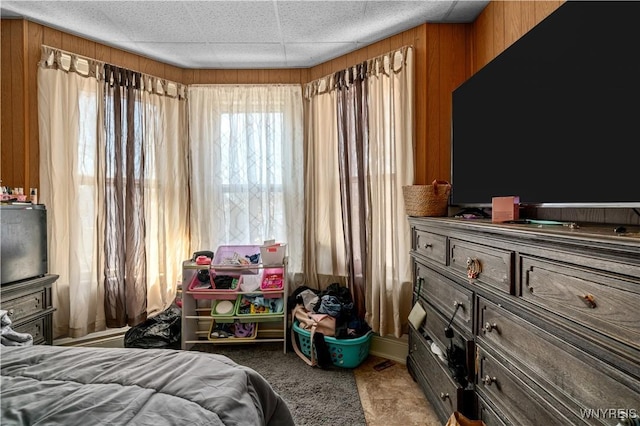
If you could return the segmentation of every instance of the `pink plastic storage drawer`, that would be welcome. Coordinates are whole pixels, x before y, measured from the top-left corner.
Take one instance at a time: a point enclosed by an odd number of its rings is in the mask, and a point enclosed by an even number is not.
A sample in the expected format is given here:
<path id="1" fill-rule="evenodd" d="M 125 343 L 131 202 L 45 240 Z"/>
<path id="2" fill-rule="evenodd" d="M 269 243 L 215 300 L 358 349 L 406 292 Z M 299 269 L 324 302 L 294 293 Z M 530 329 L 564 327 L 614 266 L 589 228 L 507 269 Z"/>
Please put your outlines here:
<path id="1" fill-rule="evenodd" d="M 282 291 L 284 284 L 284 268 L 264 268 L 263 273 L 261 284 L 261 291 L 267 292 L 272 291 Z"/>
<path id="2" fill-rule="evenodd" d="M 216 251 L 211 267 L 217 270 L 240 269 L 247 269 L 260 263 L 260 246 L 254 245 L 230 245 L 226 246 L 219 246 Z"/>
<path id="3" fill-rule="evenodd" d="M 195 274 L 187 290 L 192 293 L 194 299 L 212 299 L 235 300 L 237 296 L 237 292 L 241 285 L 242 279 L 242 275 L 233 275 L 217 274 L 211 270 L 209 271 L 210 279 L 210 286 L 206 287 L 203 283 L 198 280 L 197 274 Z M 217 277 L 220 278 L 224 276 L 231 277 L 236 280 L 231 288 L 216 288 L 215 282 Z"/>

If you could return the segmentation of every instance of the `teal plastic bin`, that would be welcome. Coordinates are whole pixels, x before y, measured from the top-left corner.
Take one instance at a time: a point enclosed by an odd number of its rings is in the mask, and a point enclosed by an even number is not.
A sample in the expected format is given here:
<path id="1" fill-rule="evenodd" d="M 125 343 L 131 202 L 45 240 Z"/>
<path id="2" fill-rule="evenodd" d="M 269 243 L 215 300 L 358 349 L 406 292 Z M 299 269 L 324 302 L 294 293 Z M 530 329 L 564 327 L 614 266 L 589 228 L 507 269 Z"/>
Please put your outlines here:
<path id="1" fill-rule="evenodd" d="M 361 364 L 368 356 L 373 332 L 369 330 L 365 335 L 355 338 L 338 339 L 334 337 L 325 336 L 325 341 L 329 349 L 333 365 L 344 368 L 354 368 Z M 299 338 L 299 346 L 301 350 L 307 357 L 311 357 L 311 351 L 312 347 L 310 338 L 311 333 L 299 326 L 297 321 L 294 321 L 292 328 Z"/>

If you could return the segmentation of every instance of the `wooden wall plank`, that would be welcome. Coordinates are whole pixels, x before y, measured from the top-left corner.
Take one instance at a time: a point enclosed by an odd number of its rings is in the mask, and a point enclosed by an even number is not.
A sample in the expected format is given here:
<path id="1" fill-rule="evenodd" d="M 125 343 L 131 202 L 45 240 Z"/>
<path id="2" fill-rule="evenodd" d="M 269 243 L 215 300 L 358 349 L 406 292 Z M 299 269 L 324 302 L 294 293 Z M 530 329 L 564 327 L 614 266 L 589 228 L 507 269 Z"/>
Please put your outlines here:
<path id="1" fill-rule="evenodd" d="M 28 106 L 27 110 L 28 118 L 26 125 L 29 130 L 28 140 L 27 144 L 29 153 L 26 158 L 26 163 L 27 169 L 25 183 L 25 191 L 32 187 L 39 187 L 39 140 L 38 117 L 37 92 L 37 72 L 38 66 L 41 56 L 41 48 L 43 37 L 43 26 L 27 22 L 27 40 L 25 77 L 26 81 L 26 86 L 29 91 L 26 95 Z"/>
<path id="2" fill-rule="evenodd" d="M 27 118 L 25 115 L 26 106 L 25 89 L 26 82 L 24 78 L 25 60 L 25 52 L 24 39 L 26 38 L 24 20 L 20 20 L 11 26 L 10 40 L 11 38 L 11 53 L 10 62 L 13 68 L 11 75 L 11 94 L 10 107 L 13 113 L 12 118 L 12 133 L 11 137 L 12 149 L 12 155 L 11 160 L 13 164 L 12 186 L 23 186 L 25 178 L 25 144 L 26 124 Z"/>
<path id="3" fill-rule="evenodd" d="M 95 48 L 96 42 L 89 40 L 73 35 L 62 32 L 62 49 L 79 55 L 91 58 L 95 58 Z"/>
<path id="4" fill-rule="evenodd" d="M 529 31 L 537 24 L 535 12 L 536 2 L 526 0 L 521 2 L 521 34 L 524 34 Z"/>
<path id="5" fill-rule="evenodd" d="M 140 68 L 137 70 L 141 73 L 161 78 L 164 78 L 164 64 L 155 61 L 145 57 L 139 57 L 139 64 Z"/>
<path id="6" fill-rule="evenodd" d="M 495 5 L 494 10 L 495 15 L 493 19 L 493 44 L 491 52 L 491 57 L 493 58 L 503 51 L 505 50 L 505 28 L 504 5 L 508 2 L 502 1 L 494 2 L 490 4 Z"/>
<path id="7" fill-rule="evenodd" d="M 521 2 L 517 1 L 503 2 L 504 8 L 504 49 L 505 49 L 512 45 L 516 40 L 520 38 L 523 33 L 522 28 L 522 11 Z"/>
<path id="8" fill-rule="evenodd" d="M 426 146 L 428 124 L 426 99 L 428 99 L 428 86 L 427 81 L 428 75 L 427 50 L 426 44 L 427 36 L 426 25 L 421 25 L 414 30 L 413 35 L 414 55 L 414 84 L 415 88 L 414 99 L 414 118 L 415 124 L 414 129 L 415 133 L 414 138 L 414 184 L 426 184 L 426 159 L 428 158 L 427 145 Z M 406 38 L 403 44 L 410 44 Z"/>
<path id="9" fill-rule="evenodd" d="M 0 74 L 2 78 L 0 80 L 0 110 L 1 114 L 0 127 L 0 157 L 3 159 L 0 162 L 0 177 L 3 186 L 17 186 L 14 176 L 14 164 L 12 160 L 14 153 L 14 142 L 13 138 L 14 116 L 12 102 L 13 93 L 12 76 L 14 69 L 12 61 L 13 26 L 17 24 L 16 20 L 6 19 L 2 21 L 0 28 Z"/>
<path id="10" fill-rule="evenodd" d="M 184 76 L 183 69 L 172 65 L 164 65 L 164 73 L 163 77 L 168 80 L 176 82 L 183 83 L 184 81 Z"/>
<path id="11" fill-rule="evenodd" d="M 564 0 L 549 0 L 547 1 L 535 1 L 534 12 L 535 22 L 538 23 L 545 19 L 549 15 L 564 3 Z"/>
<path id="12" fill-rule="evenodd" d="M 474 59 L 471 71 L 472 75 L 488 63 L 494 56 L 493 52 L 494 38 L 494 16 L 495 2 L 490 2 L 484 11 L 476 20 L 472 27 L 473 50 L 472 55 Z"/>
<path id="13" fill-rule="evenodd" d="M 421 143 L 425 143 L 427 156 L 424 160 L 424 167 L 419 171 L 421 175 L 418 180 L 425 183 L 430 183 L 435 177 L 439 170 L 439 164 L 440 146 L 438 142 L 440 135 L 440 124 L 442 119 L 440 106 L 441 106 L 440 86 L 441 78 L 439 65 L 440 53 L 440 30 L 442 26 L 438 24 L 427 24 L 426 33 L 427 72 L 426 77 L 427 84 L 426 103 L 426 116 L 427 120 L 426 139 Z"/>
<path id="14" fill-rule="evenodd" d="M 63 49 L 62 38 L 62 32 L 58 30 L 49 27 L 43 26 L 43 44 L 54 48 Z"/>

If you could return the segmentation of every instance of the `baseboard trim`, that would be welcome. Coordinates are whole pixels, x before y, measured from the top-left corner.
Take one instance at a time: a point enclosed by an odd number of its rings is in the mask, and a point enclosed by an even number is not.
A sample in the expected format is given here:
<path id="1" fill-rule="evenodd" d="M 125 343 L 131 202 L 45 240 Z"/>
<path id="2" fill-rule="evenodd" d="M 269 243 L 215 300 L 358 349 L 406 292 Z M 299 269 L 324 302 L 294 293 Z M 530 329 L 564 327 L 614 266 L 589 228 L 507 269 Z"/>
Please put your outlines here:
<path id="1" fill-rule="evenodd" d="M 120 342 L 121 347 L 125 332 L 130 328 L 125 326 L 124 328 L 114 329 L 109 329 L 99 332 L 92 333 L 79 338 L 65 338 L 57 339 L 52 342 L 54 346 L 111 346 Z"/>
<path id="2" fill-rule="evenodd" d="M 397 338 L 390 336 L 385 336 L 385 337 L 374 335 L 372 338 L 369 354 L 392 360 L 402 364 L 406 364 L 406 360 L 408 353 L 408 336 L 404 334 L 401 338 Z"/>

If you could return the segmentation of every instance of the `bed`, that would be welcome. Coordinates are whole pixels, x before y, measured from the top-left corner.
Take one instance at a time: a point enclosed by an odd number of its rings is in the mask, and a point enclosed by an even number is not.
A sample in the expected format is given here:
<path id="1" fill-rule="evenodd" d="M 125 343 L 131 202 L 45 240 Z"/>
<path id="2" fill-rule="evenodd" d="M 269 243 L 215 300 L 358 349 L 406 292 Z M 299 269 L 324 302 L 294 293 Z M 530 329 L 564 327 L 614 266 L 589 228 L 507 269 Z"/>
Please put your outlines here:
<path id="1" fill-rule="evenodd" d="M 1 379 L 0 386 L 1 425 L 8 425 L 153 425 L 293 425 L 294 421 L 286 404 L 263 377 L 253 370 L 237 364 L 225 356 L 203 352 L 160 349 L 68 347 L 37 345 L 33 346 L 0 346 Z"/>

